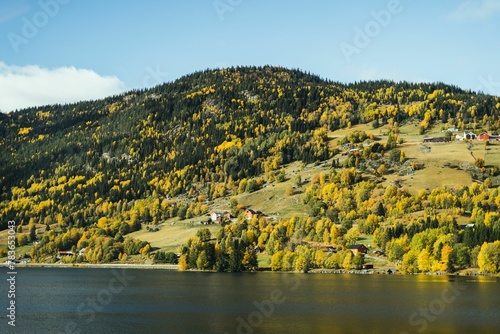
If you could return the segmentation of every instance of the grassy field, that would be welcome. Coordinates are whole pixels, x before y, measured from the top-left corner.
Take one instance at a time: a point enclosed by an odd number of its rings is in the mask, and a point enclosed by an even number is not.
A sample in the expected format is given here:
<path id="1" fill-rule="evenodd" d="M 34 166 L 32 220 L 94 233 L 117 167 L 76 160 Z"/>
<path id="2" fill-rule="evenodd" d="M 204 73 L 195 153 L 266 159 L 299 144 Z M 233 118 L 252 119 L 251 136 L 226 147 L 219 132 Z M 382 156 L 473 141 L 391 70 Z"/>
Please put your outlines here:
<path id="1" fill-rule="evenodd" d="M 25 254 L 29 255 L 33 247 L 31 243 L 22 247 L 17 246 L 15 250 L 17 259 Z M 8 235 L 9 229 L 0 231 L 0 245 L 8 245 Z M 46 226 L 42 224 L 36 224 L 37 235 L 41 235 L 46 230 Z M 29 229 L 27 225 L 22 225 L 22 233 L 27 235 L 29 235 Z M 56 224 L 51 224 L 50 227 L 52 230 L 58 228 Z M 4 262 L 7 260 L 7 256 L 2 258 L 0 258 L 0 262 Z M 21 233 L 17 233 L 17 225 L 16 227 L 16 236 L 19 236 Z"/>
<path id="2" fill-rule="evenodd" d="M 167 251 L 177 252 L 177 248 L 187 242 L 189 238 L 195 235 L 198 229 L 204 227 L 209 229 L 214 237 L 221 227 L 218 225 L 201 225 L 200 220 L 205 220 L 209 217 L 199 217 L 185 220 L 172 219 L 158 226 L 161 228 L 155 232 L 150 232 L 144 227 L 140 230 L 127 235 L 133 238 L 140 240 L 148 241 L 154 249 L 161 249 Z"/>
<path id="3" fill-rule="evenodd" d="M 400 180 L 404 186 L 408 187 L 409 191 L 415 194 L 422 189 L 432 189 L 436 187 L 445 186 L 456 188 L 472 182 L 471 175 L 466 171 L 457 168 L 464 162 L 473 165 L 474 161 L 468 150 L 465 142 L 456 141 L 449 143 L 441 143 L 429 144 L 430 152 L 425 152 L 420 149 L 422 143 L 416 142 L 407 142 L 399 148 L 405 152 L 407 158 L 418 163 L 424 164 L 424 169 L 415 171 L 414 175 L 400 177 L 395 175 L 386 177 L 390 181 Z"/>
<path id="4" fill-rule="evenodd" d="M 484 145 L 483 146 L 484 154 L 483 154 L 485 161 L 486 166 L 500 166 L 500 142 L 498 141 L 490 141 L 488 146 Z"/>
<path id="5" fill-rule="evenodd" d="M 259 268 L 269 268 L 271 264 L 271 258 L 273 257 L 265 253 L 261 253 L 259 254 L 258 255 L 258 264 Z"/>

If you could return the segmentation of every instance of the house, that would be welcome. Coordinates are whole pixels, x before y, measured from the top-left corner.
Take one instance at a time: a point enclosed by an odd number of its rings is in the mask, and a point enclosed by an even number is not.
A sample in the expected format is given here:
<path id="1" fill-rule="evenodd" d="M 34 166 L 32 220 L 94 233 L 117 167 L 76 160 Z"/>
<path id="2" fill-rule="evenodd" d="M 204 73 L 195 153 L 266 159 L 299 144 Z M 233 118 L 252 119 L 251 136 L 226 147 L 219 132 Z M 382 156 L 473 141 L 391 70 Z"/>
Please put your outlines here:
<path id="1" fill-rule="evenodd" d="M 462 137 L 465 139 L 474 140 L 478 137 L 477 136 L 474 132 L 464 132 L 464 136 Z"/>
<path id="2" fill-rule="evenodd" d="M 63 256 L 72 256 L 75 254 L 71 251 L 58 251 L 57 256 L 58 260 L 59 259 Z"/>
<path id="3" fill-rule="evenodd" d="M 358 148 L 353 148 L 355 149 L 350 149 L 349 152 L 349 154 L 357 155 L 362 151 Z"/>
<path id="4" fill-rule="evenodd" d="M 477 136 L 477 139 L 485 141 L 488 140 L 500 140 L 500 136 L 498 135 L 491 135 L 485 132 L 483 132 Z"/>
<path id="5" fill-rule="evenodd" d="M 475 226 L 475 224 L 473 223 L 469 223 L 467 224 L 462 224 L 458 227 L 460 227 L 460 229 L 465 230 L 467 228 L 474 228 Z"/>
<path id="6" fill-rule="evenodd" d="M 426 137 L 428 138 L 424 138 L 423 141 L 425 143 L 435 143 L 450 142 L 450 137 Z"/>
<path id="7" fill-rule="evenodd" d="M 349 246 L 348 249 L 351 250 L 354 255 L 355 255 L 358 253 L 366 254 L 368 252 L 368 248 L 365 245 L 361 244 L 356 244 Z"/>
<path id="8" fill-rule="evenodd" d="M 374 265 L 372 264 L 364 264 L 362 268 L 363 269 L 365 270 L 374 269 Z"/>
<path id="9" fill-rule="evenodd" d="M 477 137 L 477 139 L 485 141 L 490 139 L 490 135 L 487 133 L 484 132 L 480 134 Z"/>
<path id="10" fill-rule="evenodd" d="M 221 223 L 223 219 L 223 215 L 220 213 L 216 212 L 212 212 L 211 217 L 212 222 L 215 223 L 219 223 L 219 224 Z"/>
<path id="11" fill-rule="evenodd" d="M 248 209 L 244 211 L 247 219 L 257 218 L 263 214 L 261 211 L 257 210 Z"/>

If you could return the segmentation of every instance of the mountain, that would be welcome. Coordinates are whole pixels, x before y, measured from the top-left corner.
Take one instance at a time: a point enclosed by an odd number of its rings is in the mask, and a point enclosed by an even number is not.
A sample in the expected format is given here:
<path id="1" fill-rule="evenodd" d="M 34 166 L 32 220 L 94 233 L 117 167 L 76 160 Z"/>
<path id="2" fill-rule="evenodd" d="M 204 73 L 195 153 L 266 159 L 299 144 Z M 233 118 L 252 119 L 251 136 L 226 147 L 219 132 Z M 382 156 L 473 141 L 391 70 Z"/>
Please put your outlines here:
<path id="1" fill-rule="evenodd" d="M 422 136 L 439 124 L 446 128 L 473 129 L 497 132 L 500 125 L 500 98 L 466 91 L 459 88 L 439 83 L 434 84 L 381 81 L 340 84 L 297 70 L 267 66 L 262 67 L 241 67 L 200 71 L 148 90 L 137 90 L 95 101 L 30 108 L 7 114 L 0 114 L 0 227 L 5 230 L 9 220 L 16 220 L 25 245 L 39 238 L 40 244 L 32 255 L 41 258 L 56 251 L 99 245 L 107 249 L 106 256 L 94 254 L 95 261 L 109 261 L 118 258 L 123 253 L 136 254 L 146 245 L 122 237 L 141 227 L 143 222 L 158 224 L 173 216 L 186 217 L 198 216 L 208 211 L 207 201 L 258 189 L 265 181 L 282 178 L 283 166 L 300 161 L 306 164 L 334 159 L 341 152 L 328 135 L 335 131 L 350 128 L 360 124 L 370 124 L 374 129 L 384 126 L 394 133 L 396 140 L 398 125 L 416 123 Z M 381 153 L 396 149 L 396 142 L 388 146 L 380 146 Z"/>

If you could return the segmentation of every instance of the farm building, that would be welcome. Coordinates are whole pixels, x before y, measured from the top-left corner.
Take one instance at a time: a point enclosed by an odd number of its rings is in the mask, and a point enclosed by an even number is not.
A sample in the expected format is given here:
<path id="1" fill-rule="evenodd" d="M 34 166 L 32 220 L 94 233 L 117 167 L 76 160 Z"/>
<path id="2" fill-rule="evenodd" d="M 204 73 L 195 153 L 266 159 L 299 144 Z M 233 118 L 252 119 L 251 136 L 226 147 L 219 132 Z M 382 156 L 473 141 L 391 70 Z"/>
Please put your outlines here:
<path id="1" fill-rule="evenodd" d="M 259 210 L 247 209 L 245 212 L 247 219 L 251 219 L 255 217 L 256 218 L 257 218 L 264 214 L 260 211 Z"/>
<path id="2" fill-rule="evenodd" d="M 361 244 L 356 244 L 349 246 L 348 249 L 351 250 L 354 255 L 355 255 L 358 253 L 366 254 L 368 252 L 368 248 L 365 245 Z"/>
<path id="3" fill-rule="evenodd" d="M 490 139 L 490 135 L 487 133 L 482 133 L 480 134 L 479 134 L 477 138 L 480 140 L 484 140 L 485 141 Z"/>
<path id="4" fill-rule="evenodd" d="M 222 214 L 217 212 L 213 212 L 211 215 L 211 218 L 212 222 L 217 223 L 221 223 L 223 219 L 223 215 Z"/>
<path id="5" fill-rule="evenodd" d="M 491 135 L 485 132 L 484 132 L 479 135 L 478 135 L 477 139 L 485 141 L 488 140 L 500 140 L 500 136 L 498 135 Z"/>
<path id="6" fill-rule="evenodd" d="M 426 137 L 428 138 L 424 138 L 423 141 L 425 143 L 437 143 L 450 142 L 450 137 Z"/>
<path id="7" fill-rule="evenodd" d="M 473 132 L 464 132 L 464 134 L 463 138 L 466 139 L 470 139 L 472 140 L 477 139 L 477 135 Z"/>

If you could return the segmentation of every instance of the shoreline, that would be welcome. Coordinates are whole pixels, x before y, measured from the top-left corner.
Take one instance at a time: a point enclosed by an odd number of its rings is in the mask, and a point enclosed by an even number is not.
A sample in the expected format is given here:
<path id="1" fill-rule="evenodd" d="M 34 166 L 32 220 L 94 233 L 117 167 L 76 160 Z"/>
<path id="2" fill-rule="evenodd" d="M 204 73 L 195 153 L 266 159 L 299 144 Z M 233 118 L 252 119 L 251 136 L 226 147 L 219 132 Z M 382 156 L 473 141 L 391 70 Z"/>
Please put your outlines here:
<path id="1" fill-rule="evenodd" d="M 125 269 L 137 269 L 160 270 L 173 270 L 178 271 L 178 265 L 168 264 L 153 264 L 115 263 L 93 264 L 85 263 L 71 264 L 43 263 L 28 263 L 24 264 L 16 264 L 15 267 L 18 268 L 69 268 L 84 269 L 86 268 L 97 269 L 101 268 L 106 269 L 114 268 Z M 2 267 L 8 268 L 7 264 L 2 264 Z"/>
<path id="2" fill-rule="evenodd" d="M 86 263 L 71 264 L 63 263 L 59 264 L 55 263 L 26 263 L 24 264 L 16 264 L 16 268 L 55 268 L 96 269 L 130 269 L 153 270 L 160 270 L 179 271 L 179 266 L 175 264 L 161 264 L 117 263 L 92 264 Z M 411 276 L 415 275 L 438 276 L 480 277 L 493 277 L 500 278 L 500 274 L 493 274 L 474 272 L 464 272 L 448 273 L 442 272 L 410 273 L 404 273 L 399 271 L 395 271 L 389 274 L 386 270 L 375 269 L 361 270 L 327 269 L 312 269 L 306 273 L 309 274 L 336 274 L 359 275 L 394 275 L 403 276 L 407 275 Z M 190 269 L 183 272 L 198 272 L 217 273 L 217 271 Z M 291 271 L 275 271 L 275 273 L 299 273 L 304 274 L 303 272 Z M 262 268 L 254 272 L 273 272 L 266 268 Z M 8 269 L 8 265 L 5 263 L 1 263 L 0 266 Z"/>

